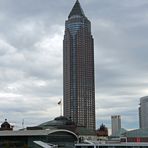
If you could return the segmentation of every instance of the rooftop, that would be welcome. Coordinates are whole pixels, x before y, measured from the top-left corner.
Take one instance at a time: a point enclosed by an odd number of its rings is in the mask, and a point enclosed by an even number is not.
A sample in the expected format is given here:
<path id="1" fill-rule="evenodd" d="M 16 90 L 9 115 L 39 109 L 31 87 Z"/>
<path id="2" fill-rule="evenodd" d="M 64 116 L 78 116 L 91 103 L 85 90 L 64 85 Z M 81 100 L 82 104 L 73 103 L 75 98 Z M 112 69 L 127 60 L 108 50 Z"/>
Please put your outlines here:
<path id="1" fill-rule="evenodd" d="M 46 136 L 52 133 L 59 132 L 67 132 L 72 134 L 76 136 L 77 138 L 76 134 L 68 130 L 60 129 L 53 129 L 55 130 L 52 129 L 50 130 L 27 130 L 13 131 L 0 131 L 0 137 L 3 136 Z"/>
<path id="2" fill-rule="evenodd" d="M 68 17 L 69 18 L 71 18 L 73 16 L 81 16 L 85 17 L 85 15 L 82 8 L 81 7 L 81 6 L 78 0 L 77 0 L 70 13 Z"/>
<path id="3" fill-rule="evenodd" d="M 74 122 L 73 122 L 69 119 L 63 116 L 59 116 L 61 117 L 56 117 L 54 120 L 48 121 L 39 125 L 38 126 L 38 127 L 42 127 L 44 129 L 48 128 L 49 126 L 49 128 L 54 127 L 62 126 L 67 125 L 74 125 Z"/>
<path id="4" fill-rule="evenodd" d="M 124 136 L 129 137 L 148 137 L 148 129 L 135 129 L 137 130 L 128 131 L 123 134 Z"/>

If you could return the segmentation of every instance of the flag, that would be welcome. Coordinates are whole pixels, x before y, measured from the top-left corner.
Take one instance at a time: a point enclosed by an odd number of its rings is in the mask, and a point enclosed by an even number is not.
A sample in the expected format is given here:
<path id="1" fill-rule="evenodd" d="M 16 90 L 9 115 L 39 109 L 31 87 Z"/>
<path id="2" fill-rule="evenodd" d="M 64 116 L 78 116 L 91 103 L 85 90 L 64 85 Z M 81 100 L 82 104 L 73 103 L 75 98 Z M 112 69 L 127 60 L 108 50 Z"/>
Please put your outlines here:
<path id="1" fill-rule="evenodd" d="M 58 105 L 61 105 L 61 99 L 58 103 Z"/>
<path id="2" fill-rule="evenodd" d="M 22 126 L 24 129 L 24 118 L 22 121 Z"/>

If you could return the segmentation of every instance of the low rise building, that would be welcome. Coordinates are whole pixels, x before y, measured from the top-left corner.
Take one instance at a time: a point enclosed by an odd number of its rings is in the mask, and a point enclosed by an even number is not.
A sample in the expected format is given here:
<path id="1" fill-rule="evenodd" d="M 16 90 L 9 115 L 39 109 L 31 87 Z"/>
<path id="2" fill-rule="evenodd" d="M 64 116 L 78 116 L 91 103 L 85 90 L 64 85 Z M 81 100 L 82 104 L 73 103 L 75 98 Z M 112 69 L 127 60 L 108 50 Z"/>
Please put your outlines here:
<path id="1" fill-rule="evenodd" d="M 9 125 L 11 124 L 7 122 L 7 119 L 5 119 L 5 120 L 1 125 L 0 131 L 8 130 L 12 131 L 10 130 L 13 130 L 13 126 L 11 125 Z"/>
<path id="2" fill-rule="evenodd" d="M 102 124 L 99 129 L 98 128 L 96 132 L 98 137 L 108 137 L 108 131 L 107 127 L 104 127 L 106 126 Z"/>
<path id="3" fill-rule="evenodd" d="M 138 129 L 134 130 L 128 131 L 123 134 L 124 138 L 125 136 L 127 140 L 125 141 L 130 142 L 137 142 L 141 143 L 144 142 L 148 142 L 148 129 Z"/>
<path id="4" fill-rule="evenodd" d="M 56 118 L 50 121 L 48 121 L 37 126 L 33 127 L 27 127 L 27 130 L 42 129 L 46 130 L 51 129 L 64 129 L 69 130 L 73 132 L 77 135 L 78 135 L 80 139 L 90 139 L 88 140 L 96 139 L 96 135 L 95 131 L 94 131 L 83 126 L 78 125 L 76 126 L 74 122 L 72 122 L 70 118 L 67 118 L 63 116 L 59 116 L 61 117 L 56 117 Z"/>
<path id="5" fill-rule="evenodd" d="M 37 141 L 43 142 L 46 143 L 50 143 L 56 145 L 57 145 L 62 148 L 74 148 L 75 143 L 77 143 L 78 138 L 76 134 L 68 130 L 64 130 L 60 129 L 55 130 L 51 129 L 52 130 L 30 130 L 12 131 L 0 131 L 0 147 L 4 148 L 4 147 L 27 148 L 39 148 Z"/>

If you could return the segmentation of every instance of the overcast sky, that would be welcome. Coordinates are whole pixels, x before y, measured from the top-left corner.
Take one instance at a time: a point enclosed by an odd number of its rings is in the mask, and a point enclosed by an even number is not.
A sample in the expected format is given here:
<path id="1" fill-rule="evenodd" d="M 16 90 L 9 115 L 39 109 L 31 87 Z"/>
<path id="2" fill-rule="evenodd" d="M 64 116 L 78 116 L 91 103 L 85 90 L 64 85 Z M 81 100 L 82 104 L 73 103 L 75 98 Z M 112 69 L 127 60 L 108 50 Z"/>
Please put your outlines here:
<path id="1" fill-rule="evenodd" d="M 62 46 L 64 31 L 64 24 L 76 0 L 0 0 L 0 122 L 3 122 L 5 118 L 17 128 L 21 128 L 23 118 L 25 122 L 25 126 L 37 125 L 48 120 L 51 120 L 55 117 L 60 115 L 60 109 L 57 103 L 62 97 L 63 93 L 63 66 L 62 59 L 63 51 Z M 103 123 L 110 128 L 111 124 L 111 115 L 121 115 L 122 121 L 122 127 L 129 129 L 138 128 L 138 114 L 139 98 L 148 94 L 148 8 L 148 0 L 80 0 L 81 5 L 86 15 L 92 23 L 92 32 L 95 43 L 95 68 L 96 90 L 96 115 L 97 127 Z"/>

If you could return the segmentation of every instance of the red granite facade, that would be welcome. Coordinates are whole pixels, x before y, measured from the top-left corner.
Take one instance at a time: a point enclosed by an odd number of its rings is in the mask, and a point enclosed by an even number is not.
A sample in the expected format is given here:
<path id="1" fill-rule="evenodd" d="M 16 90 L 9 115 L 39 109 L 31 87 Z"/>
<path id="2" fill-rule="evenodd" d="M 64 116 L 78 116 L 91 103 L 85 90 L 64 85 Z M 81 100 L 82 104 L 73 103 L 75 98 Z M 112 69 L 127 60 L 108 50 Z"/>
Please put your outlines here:
<path id="1" fill-rule="evenodd" d="M 63 67 L 64 101 L 64 116 L 65 116 L 72 119 L 77 125 L 85 126 L 87 128 L 95 130 L 95 94 L 94 71 L 94 47 L 93 38 L 91 34 L 91 25 L 90 21 L 86 18 L 80 5 L 78 1 L 77 1 L 74 6 L 70 14 L 65 26 L 65 32 L 63 44 Z"/>

